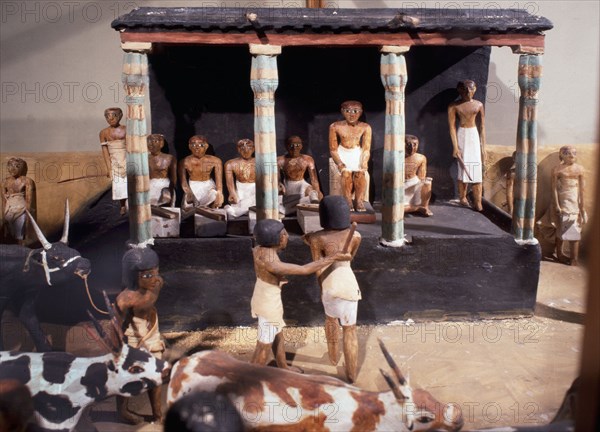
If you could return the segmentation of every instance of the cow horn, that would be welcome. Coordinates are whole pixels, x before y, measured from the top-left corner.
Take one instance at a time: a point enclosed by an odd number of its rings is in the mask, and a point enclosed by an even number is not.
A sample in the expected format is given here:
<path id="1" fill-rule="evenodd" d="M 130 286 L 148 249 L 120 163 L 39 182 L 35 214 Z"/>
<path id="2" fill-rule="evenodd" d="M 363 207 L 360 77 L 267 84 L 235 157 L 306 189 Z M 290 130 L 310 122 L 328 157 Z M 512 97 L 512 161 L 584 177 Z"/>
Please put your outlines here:
<path id="1" fill-rule="evenodd" d="M 382 374 L 388 385 L 391 389 L 393 393 L 397 400 L 402 400 L 400 401 L 407 399 L 401 391 L 399 387 L 393 380 L 391 376 L 381 369 L 379 369 L 381 374 Z"/>
<path id="2" fill-rule="evenodd" d="M 393 371 L 400 385 L 406 385 L 406 380 L 385 346 L 382 340 L 378 338 L 378 342 L 381 349 L 388 364 Z"/>
<path id="3" fill-rule="evenodd" d="M 65 202 L 65 207 L 64 224 L 62 238 L 61 236 L 60 242 L 65 243 L 63 244 L 68 244 L 69 229 L 70 219 L 69 200 L 67 198 Z"/>
<path id="4" fill-rule="evenodd" d="M 37 237 L 40 242 L 45 250 L 49 250 L 52 246 L 50 242 L 46 239 L 43 233 L 31 214 L 30 215 L 29 211 L 25 210 L 31 222 Z"/>

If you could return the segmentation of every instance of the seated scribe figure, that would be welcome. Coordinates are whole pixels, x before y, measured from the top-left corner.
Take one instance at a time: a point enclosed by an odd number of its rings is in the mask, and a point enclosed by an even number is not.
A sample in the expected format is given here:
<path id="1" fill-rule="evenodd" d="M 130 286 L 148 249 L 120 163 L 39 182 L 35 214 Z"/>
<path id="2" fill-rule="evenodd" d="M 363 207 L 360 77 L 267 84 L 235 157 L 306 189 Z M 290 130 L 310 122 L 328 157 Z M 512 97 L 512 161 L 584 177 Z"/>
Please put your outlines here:
<path id="1" fill-rule="evenodd" d="M 287 215 L 295 212 L 297 203 L 317 203 L 323 196 L 320 190 L 314 160 L 310 155 L 301 154 L 303 146 L 302 139 L 298 136 L 290 136 L 286 142 L 287 154 L 277 158 L 278 169 L 282 180 L 280 184 L 280 190 L 283 194 L 283 203 L 280 207 L 280 212 Z M 305 179 L 307 170 L 310 178 L 310 184 Z M 292 199 L 286 199 L 287 196 Z"/>
<path id="2" fill-rule="evenodd" d="M 362 104 L 357 101 L 344 101 L 341 106 L 341 112 L 345 119 L 331 124 L 329 130 L 329 146 L 331 158 L 341 174 L 342 194 L 346 199 L 351 209 L 360 212 L 366 211 L 364 203 L 367 191 L 367 180 L 366 176 L 370 155 L 372 131 L 370 125 L 359 120 L 363 112 Z M 354 194 L 354 204 L 351 198 Z"/>
<path id="3" fill-rule="evenodd" d="M 20 158 L 13 158 L 8 159 L 7 166 L 8 175 L 2 186 L 2 197 L 4 212 L 3 216 L 5 231 L 9 236 L 16 240 L 19 245 L 24 245 L 27 235 L 29 221 L 26 215 L 26 209 L 34 218 L 36 207 L 36 186 L 34 181 L 30 178 L 26 176 L 28 167 L 26 161 Z"/>
<path id="4" fill-rule="evenodd" d="M 418 212 L 426 216 L 432 216 L 433 214 L 429 209 L 429 202 L 431 198 L 431 190 L 432 178 L 427 177 L 427 160 L 424 155 L 417 153 L 419 142 L 418 137 L 411 135 L 405 135 L 405 171 L 404 194 L 404 209 L 405 213 Z"/>
<path id="5" fill-rule="evenodd" d="M 237 150 L 240 157 L 232 159 L 226 162 L 225 167 L 225 174 L 227 187 L 229 195 L 229 204 L 224 207 L 229 218 L 234 218 L 248 214 L 249 207 L 256 205 L 256 189 L 255 185 L 256 179 L 255 173 L 254 142 L 249 139 L 240 139 L 237 144 Z"/>
<path id="6" fill-rule="evenodd" d="M 183 210 L 188 210 L 192 207 L 206 207 L 219 208 L 223 203 L 224 199 L 223 195 L 222 176 L 223 170 L 221 160 L 217 157 L 206 154 L 209 144 L 204 136 L 200 135 L 194 135 L 189 140 L 189 149 L 193 153 L 179 162 L 179 176 L 184 195 L 181 206 Z M 214 181 L 212 176 L 214 172 Z"/>
<path id="7" fill-rule="evenodd" d="M 257 277 L 251 301 L 251 312 L 253 317 L 258 318 L 258 339 L 251 363 L 266 365 L 268 360 L 270 351 L 272 350 L 278 367 L 286 369 L 291 368 L 287 365 L 284 347 L 284 340 L 282 332 L 285 323 L 283 319 L 283 306 L 281 298 L 281 288 L 287 281 L 285 277 L 289 275 L 308 275 L 325 268 L 338 260 L 350 260 L 350 254 L 337 252 L 304 265 L 300 265 L 282 262 L 277 254 L 286 248 L 288 241 L 288 234 L 281 222 L 273 219 L 264 219 L 258 221 L 254 230 L 256 245 L 253 249 L 254 268 Z"/>
<path id="8" fill-rule="evenodd" d="M 161 134 L 152 134 L 147 137 L 150 189 L 150 204 L 156 206 L 168 205 L 174 208 L 176 195 L 175 190 L 177 179 L 177 164 L 173 155 L 167 154 L 161 151 L 164 146 L 164 136 Z"/>

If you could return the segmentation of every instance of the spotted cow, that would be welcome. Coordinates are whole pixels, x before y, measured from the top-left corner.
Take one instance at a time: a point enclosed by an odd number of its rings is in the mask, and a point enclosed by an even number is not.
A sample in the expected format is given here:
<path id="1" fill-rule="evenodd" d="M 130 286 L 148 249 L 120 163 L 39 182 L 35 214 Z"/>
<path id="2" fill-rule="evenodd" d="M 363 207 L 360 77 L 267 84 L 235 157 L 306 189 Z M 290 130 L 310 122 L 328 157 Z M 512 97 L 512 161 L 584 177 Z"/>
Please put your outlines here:
<path id="1" fill-rule="evenodd" d="M 42 431 L 73 431 L 84 410 L 88 405 L 114 395 L 129 397 L 134 396 L 167 382 L 170 372 L 169 364 L 152 356 L 148 351 L 131 347 L 123 342 L 122 333 L 117 320 L 112 318 L 112 337 L 106 334 L 98 322 L 94 321 L 100 337 L 99 341 L 112 352 L 105 355 L 94 357 L 79 357 L 63 352 L 29 353 L 0 351 L 0 380 L 9 378 L 25 385 L 31 393 L 36 422 Z"/>
<path id="2" fill-rule="evenodd" d="M 304 375 L 277 368 L 265 367 L 236 360 L 225 353 L 214 351 L 201 352 L 182 359 L 174 365 L 168 389 L 167 401 L 171 404 L 183 397 L 198 392 L 213 392 L 227 396 L 237 409 L 246 430 L 267 431 L 416 431 L 425 430 L 458 431 L 464 423 L 458 408 L 451 404 L 445 405 L 439 402 L 427 391 L 420 389 L 412 389 L 401 373 L 382 343 L 379 343 L 396 377 L 397 383 L 387 373 L 381 371 L 392 391 L 382 392 L 365 391 L 335 378 L 313 375 Z"/>

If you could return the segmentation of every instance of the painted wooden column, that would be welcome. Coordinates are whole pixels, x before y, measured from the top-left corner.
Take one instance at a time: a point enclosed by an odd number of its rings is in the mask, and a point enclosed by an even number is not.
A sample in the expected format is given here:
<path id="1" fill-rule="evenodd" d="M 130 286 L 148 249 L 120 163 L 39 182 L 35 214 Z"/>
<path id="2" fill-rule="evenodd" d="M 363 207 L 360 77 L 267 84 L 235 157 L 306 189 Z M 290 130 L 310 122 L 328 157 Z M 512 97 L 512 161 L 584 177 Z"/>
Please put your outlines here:
<path id="1" fill-rule="evenodd" d="M 542 72 L 542 55 L 525 54 L 519 57 L 518 81 L 520 89 L 518 128 L 516 142 L 516 168 L 514 188 L 514 202 L 512 220 L 512 232 L 517 242 L 522 243 L 538 243 L 534 236 L 535 213 L 537 182 L 537 116 L 538 94 Z"/>
<path id="2" fill-rule="evenodd" d="M 281 53 L 281 46 L 250 44 L 250 51 L 252 55 L 251 76 L 251 87 L 254 93 L 254 132 L 256 167 L 256 195 L 257 219 L 279 219 L 278 200 L 278 181 L 275 122 L 275 102 L 274 97 L 278 84 L 277 56 Z"/>
<path id="3" fill-rule="evenodd" d="M 404 165 L 405 153 L 405 113 L 404 109 L 405 99 L 404 91 L 407 81 L 407 74 L 406 63 L 403 53 L 408 51 L 410 47 L 396 46 L 382 46 L 381 51 L 381 60 L 380 64 L 381 78 L 385 91 L 386 104 L 383 167 L 382 216 L 382 232 L 381 243 L 387 246 L 401 246 L 405 243 L 404 230 L 404 183 L 405 169 Z"/>
<path id="4" fill-rule="evenodd" d="M 125 101 L 127 106 L 126 113 L 126 135 L 127 169 L 130 239 L 131 243 L 135 246 L 142 247 L 153 242 L 151 231 L 151 213 L 149 195 L 149 175 L 146 137 L 147 133 L 145 112 L 144 108 L 145 92 L 148 85 L 148 64 L 147 53 L 151 48 L 151 43 L 123 43 L 122 48 L 124 53 L 122 80 L 126 92 Z"/>

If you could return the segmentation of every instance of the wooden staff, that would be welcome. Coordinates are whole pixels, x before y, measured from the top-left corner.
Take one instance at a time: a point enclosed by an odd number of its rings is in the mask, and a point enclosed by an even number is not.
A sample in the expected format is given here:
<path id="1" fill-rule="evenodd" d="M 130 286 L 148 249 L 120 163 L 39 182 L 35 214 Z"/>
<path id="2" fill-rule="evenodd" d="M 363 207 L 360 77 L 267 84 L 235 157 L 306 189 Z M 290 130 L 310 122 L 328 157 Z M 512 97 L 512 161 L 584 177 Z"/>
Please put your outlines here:
<path id="1" fill-rule="evenodd" d="M 350 228 L 350 230 L 347 238 L 342 252 L 344 253 L 348 253 L 348 250 L 350 246 L 353 236 L 357 226 L 357 222 L 353 222 Z"/>
<path id="2" fill-rule="evenodd" d="M 84 179 L 94 178 L 101 177 L 106 177 L 106 174 L 97 174 L 95 175 L 89 175 L 78 177 L 75 178 L 62 180 L 57 182 L 57 184 L 60 183 L 62 183 L 74 181 Z"/>
<path id="3" fill-rule="evenodd" d="M 178 214 L 167 209 L 153 205 L 151 205 L 151 213 L 154 215 L 170 219 L 174 219 L 177 218 Z"/>
<path id="4" fill-rule="evenodd" d="M 462 158 L 458 153 L 456 157 L 463 170 L 466 174 L 469 180 L 472 181 L 472 178 L 469 173 Z"/>

